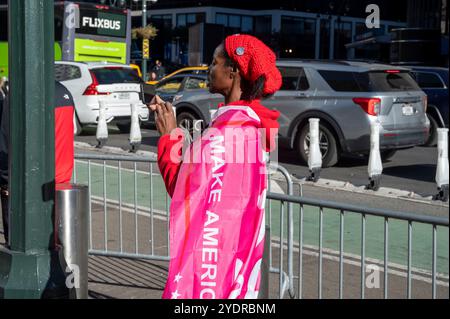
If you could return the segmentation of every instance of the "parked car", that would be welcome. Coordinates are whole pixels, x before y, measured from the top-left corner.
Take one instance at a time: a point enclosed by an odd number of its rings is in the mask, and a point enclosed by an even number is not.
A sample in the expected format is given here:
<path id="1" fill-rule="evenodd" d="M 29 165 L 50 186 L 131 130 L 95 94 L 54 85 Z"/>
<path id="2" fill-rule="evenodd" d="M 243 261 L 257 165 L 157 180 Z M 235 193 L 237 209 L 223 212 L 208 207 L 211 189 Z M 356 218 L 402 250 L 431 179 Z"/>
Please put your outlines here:
<path id="1" fill-rule="evenodd" d="M 140 78 L 142 78 L 142 76 L 143 76 L 139 65 L 135 64 L 130 64 L 130 67 L 132 67 Z"/>
<path id="2" fill-rule="evenodd" d="M 155 85 L 155 93 L 159 96 L 165 101 L 173 103 L 176 96 L 180 96 L 184 93 L 187 93 L 193 91 L 204 91 L 207 87 L 207 75 L 189 74 L 183 74 L 181 75 L 176 75 L 172 77 L 162 80 Z M 189 126 L 189 125 L 195 118 L 189 114 L 185 114 L 177 117 L 178 123 L 182 122 Z M 154 115 L 151 113 L 149 117 L 149 122 L 154 124 Z"/>
<path id="3" fill-rule="evenodd" d="M 59 61 L 55 63 L 55 78 L 66 86 L 73 96 L 75 107 L 74 121 L 76 129 L 76 135 L 80 133 L 85 125 L 97 124 L 99 113 L 99 101 L 104 100 L 107 104 L 107 123 L 113 121 L 117 126 L 121 132 L 129 132 L 131 121 L 131 103 L 137 102 L 140 104 L 139 113 L 139 117 L 141 121 L 147 121 L 149 114 L 148 109 L 143 103 L 142 80 L 137 74 L 136 70 L 127 65 L 97 62 L 77 62 Z"/>
<path id="4" fill-rule="evenodd" d="M 176 75 L 162 80 L 155 85 L 155 90 L 156 94 L 160 96 L 164 100 L 169 102 L 173 102 L 174 96 L 184 91 L 188 91 L 207 88 L 207 75 L 187 74 L 183 74 L 181 75 Z"/>
<path id="5" fill-rule="evenodd" d="M 163 77 L 161 80 L 157 81 L 149 81 L 146 83 L 154 85 L 161 81 L 172 77 L 176 75 L 196 74 L 201 75 L 206 75 L 208 71 L 208 67 L 206 66 L 196 66 L 192 67 L 185 67 L 177 70 Z"/>
<path id="6" fill-rule="evenodd" d="M 430 135 L 425 144 L 427 146 L 433 146 L 437 144 L 437 128 L 441 128 L 445 127 L 448 128 L 449 118 L 449 68 L 412 66 L 411 68 L 412 72 L 411 72 L 421 89 L 427 94 L 428 102 L 427 114 L 430 121 Z"/>
<path id="7" fill-rule="evenodd" d="M 285 60 L 276 62 L 283 76 L 283 86 L 274 96 L 262 102 L 266 107 L 280 111 L 279 141 L 297 150 L 301 161 L 307 162 L 309 143 L 309 118 L 320 118 L 320 147 L 323 158 L 323 167 L 334 166 L 344 154 L 357 154 L 368 155 L 370 150 L 370 127 L 372 122 L 379 121 L 381 125 L 380 146 L 383 159 L 387 159 L 393 156 L 397 150 L 423 144 L 428 138 L 430 124 L 426 114 L 426 95 L 418 86 L 407 69 L 385 65 L 360 62 L 341 61 L 337 62 Z M 210 122 L 210 110 L 216 109 L 218 104 L 224 100 L 220 95 L 213 95 L 205 90 L 196 90 L 188 92 L 183 92 L 176 96 L 175 101 L 178 122 L 189 117 Z"/>

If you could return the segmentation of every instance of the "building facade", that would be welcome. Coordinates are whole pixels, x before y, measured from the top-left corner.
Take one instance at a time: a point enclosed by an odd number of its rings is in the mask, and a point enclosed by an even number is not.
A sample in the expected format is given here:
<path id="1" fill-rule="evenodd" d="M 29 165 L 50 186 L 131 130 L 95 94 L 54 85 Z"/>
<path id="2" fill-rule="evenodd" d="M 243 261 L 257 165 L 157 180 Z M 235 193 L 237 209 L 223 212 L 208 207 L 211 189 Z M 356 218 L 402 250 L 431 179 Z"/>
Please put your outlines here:
<path id="1" fill-rule="evenodd" d="M 319 12 L 301 11 L 281 8 L 251 10 L 247 9 L 213 6 L 200 6 L 169 8 L 162 6 L 154 5 L 148 13 L 148 21 L 157 27 L 160 31 L 159 35 L 153 42 L 153 53 L 155 58 L 182 64 L 188 64 L 189 58 L 189 27 L 199 23 L 216 24 L 224 27 L 223 36 L 235 33 L 244 33 L 256 35 L 273 48 L 279 58 L 330 59 L 343 59 L 355 57 L 355 48 L 347 49 L 345 45 L 355 41 L 358 35 L 371 31 L 366 27 L 366 18 L 368 14 L 363 6 L 362 12 L 358 17 L 350 16 L 350 10 L 340 9 L 316 10 Z M 382 20 L 381 18 L 379 32 L 386 34 L 392 29 L 406 26 L 406 21 Z M 134 15 L 139 17 L 139 11 L 135 11 Z M 209 63 L 208 58 L 202 63 Z M 213 1 L 202 1 L 209 3 Z"/>

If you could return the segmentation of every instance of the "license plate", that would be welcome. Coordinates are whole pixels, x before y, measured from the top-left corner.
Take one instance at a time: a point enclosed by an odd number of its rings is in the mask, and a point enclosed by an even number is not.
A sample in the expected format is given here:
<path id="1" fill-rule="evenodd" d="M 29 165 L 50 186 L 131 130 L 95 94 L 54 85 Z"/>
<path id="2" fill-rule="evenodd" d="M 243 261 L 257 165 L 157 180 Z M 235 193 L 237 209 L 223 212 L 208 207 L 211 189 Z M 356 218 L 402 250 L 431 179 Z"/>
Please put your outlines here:
<path id="1" fill-rule="evenodd" d="M 130 94 L 128 93 L 118 93 L 118 99 L 128 99 L 130 98 Z"/>
<path id="2" fill-rule="evenodd" d="M 402 108 L 403 115 L 409 116 L 414 114 L 414 108 L 412 106 L 408 105 L 404 105 Z"/>

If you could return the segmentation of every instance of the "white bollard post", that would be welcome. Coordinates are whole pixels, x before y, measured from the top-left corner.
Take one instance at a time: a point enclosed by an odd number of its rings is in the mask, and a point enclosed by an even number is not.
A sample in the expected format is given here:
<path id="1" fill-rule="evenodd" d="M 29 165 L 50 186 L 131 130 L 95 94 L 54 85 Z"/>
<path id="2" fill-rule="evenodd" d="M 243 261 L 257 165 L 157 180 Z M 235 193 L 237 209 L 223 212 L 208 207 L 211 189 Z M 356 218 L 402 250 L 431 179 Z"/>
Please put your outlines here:
<path id="1" fill-rule="evenodd" d="M 203 120 L 194 120 L 193 123 L 193 137 L 192 141 L 196 140 L 200 135 L 201 137 L 203 125 Z"/>
<path id="2" fill-rule="evenodd" d="M 310 118 L 309 121 L 310 128 L 309 131 L 310 140 L 308 156 L 308 164 L 310 175 L 306 180 L 317 182 L 320 176 L 320 172 L 322 167 L 322 155 L 320 150 L 319 131 L 319 124 L 320 120 L 316 118 Z"/>
<path id="3" fill-rule="evenodd" d="M 448 148 L 448 128 L 437 128 L 438 134 L 438 160 L 436 174 L 435 178 L 438 188 L 439 193 L 433 198 L 437 200 L 448 201 L 449 197 L 449 171 Z"/>
<path id="4" fill-rule="evenodd" d="M 108 138 L 108 130 L 107 126 L 106 117 L 107 105 L 105 101 L 99 101 L 99 114 L 97 126 L 96 137 L 98 144 L 95 148 L 101 148 L 105 145 Z"/>
<path id="5" fill-rule="evenodd" d="M 176 108 L 177 107 L 172 106 L 172 108 L 174 113 L 175 119 L 177 115 Z"/>
<path id="6" fill-rule="evenodd" d="M 142 138 L 140 127 L 138 111 L 138 109 L 140 105 L 136 102 L 131 104 L 131 121 L 130 132 L 129 141 L 131 148 L 131 152 L 135 153 L 139 148 L 141 144 Z"/>
<path id="7" fill-rule="evenodd" d="M 379 144 L 380 136 L 380 130 L 381 126 L 378 121 L 371 124 L 370 149 L 370 153 L 368 167 L 369 183 L 365 189 L 371 189 L 377 191 L 379 188 L 383 169 L 382 164 L 380 150 L 380 142 Z"/>

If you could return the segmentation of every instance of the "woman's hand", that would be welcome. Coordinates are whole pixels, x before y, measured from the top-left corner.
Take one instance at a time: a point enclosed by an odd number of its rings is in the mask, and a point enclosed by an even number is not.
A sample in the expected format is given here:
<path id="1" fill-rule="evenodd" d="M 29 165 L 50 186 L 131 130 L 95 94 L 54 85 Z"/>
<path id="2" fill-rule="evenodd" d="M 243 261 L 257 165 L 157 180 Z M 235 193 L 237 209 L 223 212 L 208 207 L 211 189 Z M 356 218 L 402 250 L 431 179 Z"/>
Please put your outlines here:
<path id="1" fill-rule="evenodd" d="M 171 103 L 163 101 L 159 96 L 155 95 L 154 97 L 148 106 L 149 110 L 154 111 L 155 113 L 155 120 L 157 129 L 161 136 L 171 133 L 177 126 L 176 120 L 172 105 Z"/>

